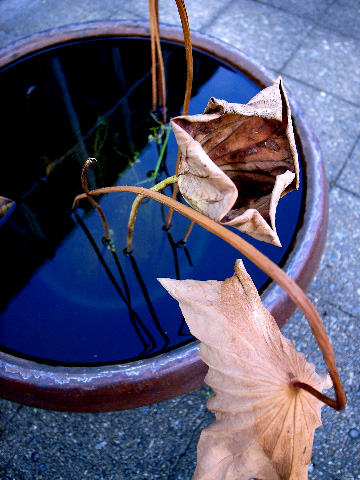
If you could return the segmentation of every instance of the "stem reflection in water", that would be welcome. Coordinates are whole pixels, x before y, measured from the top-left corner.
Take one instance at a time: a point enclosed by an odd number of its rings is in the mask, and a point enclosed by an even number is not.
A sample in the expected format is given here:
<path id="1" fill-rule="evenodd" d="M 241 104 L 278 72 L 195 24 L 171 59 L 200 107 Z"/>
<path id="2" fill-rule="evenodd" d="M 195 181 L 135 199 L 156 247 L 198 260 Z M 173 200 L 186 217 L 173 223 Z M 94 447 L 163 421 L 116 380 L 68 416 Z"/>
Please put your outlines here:
<path id="1" fill-rule="evenodd" d="M 179 249 L 183 250 L 190 265 L 193 266 L 189 252 L 182 239 L 181 241 L 175 243 L 172 236 L 170 232 L 167 232 L 167 237 L 171 246 L 174 257 L 175 269 L 176 275 L 176 279 L 181 280 L 178 254 Z M 183 331 L 184 328 L 188 329 L 183 314 L 182 317 L 181 324 L 178 330 L 178 336 L 188 336 L 190 335 L 189 331 Z"/>
<path id="2" fill-rule="evenodd" d="M 131 254 L 129 254 L 130 261 L 139 284 L 145 300 L 149 310 L 150 314 L 157 329 L 165 342 L 163 348 L 164 350 L 169 344 L 169 339 L 167 335 L 163 329 L 158 319 L 154 308 L 151 301 L 146 285 L 142 277 L 134 256 Z"/>
<path id="3" fill-rule="evenodd" d="M 116 265 L 118 269 L 124 286 L 125 296 L 106 262 L 90 232 L 81 218 L 75 211 L 74 216 L 79 226 L 81 227 L 89 241 L 101 263 L 106 273 L 117 292 L 128 308 L 131 322 L 144 348 L 142 355 L 150 353 L 157 346 L 154 338 L 148 329 L 144 324 L 136 312 L 132 309 L 131 302 L 130 292 L 125 278 L 124 273 L 117 255 L 114 249 L 112 247 L 111 249 Z M 144 337 L 143 332 L 146 336 L 147 338 Z"/>

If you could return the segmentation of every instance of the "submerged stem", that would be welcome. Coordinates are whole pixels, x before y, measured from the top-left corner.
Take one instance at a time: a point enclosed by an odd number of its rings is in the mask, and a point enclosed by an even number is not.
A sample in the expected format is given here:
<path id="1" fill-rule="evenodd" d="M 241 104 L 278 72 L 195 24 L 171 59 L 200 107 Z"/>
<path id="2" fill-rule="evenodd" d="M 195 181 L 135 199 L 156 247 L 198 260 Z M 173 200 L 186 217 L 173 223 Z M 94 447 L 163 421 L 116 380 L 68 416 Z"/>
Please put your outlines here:
<path id="1" fill-rule="evenodd" d="M 104 227 L 105 233 L 105 241 L 109 243 L 110 241 L 110 233 L 107 221 L 105 215 L 103 211 L 96 201 L 92 197 L 89 191 L 86 177 L 88 169 L 91 163 L 97 159 L 95 158 L 88 158 L 85 163 L 82 170 L 81 181 L 85 194 L 91 204 L 98 212 L 102 221 Z"/>
<path id="2" fill-rule="evenodd" d="M 165 126 L 166 133 L 164 141 L 162 142 L 155 169 L 147 179 L 136 183 L 136 186 L 141 185 L 142 185 L 151 181 L 154 179 L 156 179 L 161 167 L 162 163 L 166 150 L 171 131 L 171 127 L 170 126 L 166 127 Z"/>
<path id="3" fill-rule="evenodd" d="M 134 230 L 135 223 L 139 208 L 141 204 L 145 197 L 142 195 L 137 195 L 133 203 L 130 214 L 128 223 L 127 242 L 126 248 L 125 250 L 128 254 L 132 252 L 132 246 Z M 179 178 L 175 175 L 165 179 L 152 187 L 151 190 L 156 191 L 156 192 L 162 190 L 168 186 L 177 182 Z"/>
<path id="4" fill-rule="evenodd" d="M 166 205 L 194 221 L 207 230 L 221 238 L 240 252 L 256 265 L 283 288 L 294 303 L 301 309 L 308 321 L 322 353 L 335 389 L 336 401 L 318 392 L 316 396 L 326 403 L 333 408 L 340 410 L 344 408 L 346 403 L 346 397 L 336 366 L 335 357 L 332 346 L 326 332 L 320 316 L 315 307 L 299 286 L 279 267 L 267 257 L 238 235 L 198 212 L 189 207 L 178 202 L 173 199 L 154 191 L 140 187 L 125 186 L 121 187 L 110 187 L 99 189 L 89 192 L 90 195 L 115 192 L 132 192 L 145 197 L 149 197 Z M 87 196 L 83 194 L 77 196 L 74 200 L 73 206 L 76 206 L 79 200 Z M 305 388 L 305 384 L 298 383 L 298 388 Z M 311 389 L 306 387 L 307 391 L 314 394 Z"/>
<path id="5" fill-rule="evenodd" d="M 185 244 L 186 243 L 195 223 L 194 220 L 192 220 L 181 242 L 181 243 Z"/>

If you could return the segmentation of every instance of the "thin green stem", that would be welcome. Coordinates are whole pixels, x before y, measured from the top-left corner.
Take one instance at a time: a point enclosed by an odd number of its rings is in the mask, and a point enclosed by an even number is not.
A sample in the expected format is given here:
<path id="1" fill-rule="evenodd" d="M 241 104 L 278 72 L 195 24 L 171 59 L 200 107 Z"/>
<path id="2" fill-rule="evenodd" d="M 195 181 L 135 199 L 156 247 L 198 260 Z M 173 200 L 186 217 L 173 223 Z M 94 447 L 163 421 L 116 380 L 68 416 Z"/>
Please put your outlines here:
<path id="1" fill-rule="evenodd" d="M 236 234 L 200 213 L 185 205 L 167 196 L 151 190 L 140 187 L 125 186 L 123 187 L 109 187 L 88 192 L 92 195 L 103 193 L 120 192 L 132 192 L 142 196 L 152 198 L 175 210 L 194 221 L 207 230 L 221 238 L 236 249 L 245 256 L 262 270 L 285 290 L 291 300 L 301 309 L 308 321 L 313 333 L 322 352 L 334 386 L 336 401 L 326 396 L 321 397 L 324 402 L 328 398 L 328 404 L 337 410 L 343 409 L 346 404 L 346 397 L 337 369 L 333 349 L 326 332 L 320 316 L 315 307 L 302 290 L 284 271 L 268 258 L 245 240 Z M 73 206 L 76 206 L 79 200 L 87 196 L 83 194 L 77 196 L 74 200 Z M 295 384 L 296 387 L 301 388 L 306 384 Z M 308 388 L 309 393 L 313 393 Z"/>
<path id="2" fill-rule="evenodd" d="M 166 149 L 170 135 L 171 131 L 171 127 L 169 126 L 165 127 L 166 133 L 164 141 L 161 145 L 161 147 L 155 169 L 150 176 L 151 177 L 139 182 L 136 184 L 137 186 L 142 185 L 151 181 L 155 178 L 155 180 L 159 172 L 161 165 Z"/>
<path id="3" fill-rule="evenodd" d="M 171 126 L 167 127 L 166 135 L 160 151 L 158 159 L 153 176 L 155 178 L 157 177 L 167 146 L 171 131 Z"/>

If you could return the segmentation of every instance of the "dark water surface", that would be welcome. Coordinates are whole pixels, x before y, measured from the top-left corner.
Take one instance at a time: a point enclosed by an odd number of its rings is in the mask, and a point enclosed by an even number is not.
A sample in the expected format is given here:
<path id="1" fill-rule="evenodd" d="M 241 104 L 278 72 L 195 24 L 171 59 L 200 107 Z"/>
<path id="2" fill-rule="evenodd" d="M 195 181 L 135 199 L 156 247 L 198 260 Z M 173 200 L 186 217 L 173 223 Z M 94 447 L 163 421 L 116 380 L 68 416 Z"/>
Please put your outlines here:
<path id="1" fill-rule="evenodd" d="M 115 253 L 102 243 L 103 229 L 97 213 L 84 201 L 75 215 L 71 210 L 73 198 L 82 191 L 80 177 L 82 165 L 88 156 L 99 159 L 88 172 L 89 188 L 116 185 L 140 185 L 150 187 L 156 182 L 147 175 L 155 169 L 159 146 L 147 140 L 157 123 L 151 116 L 150 42 L 139 39 L 109 39 L 81 42 L 51 49 L 21 61 L 3 70 L 0 76 L 4 120 L 0 183 L 0 195 L 16 201 L 16 208 L 0 228 L 1 269 L 0 314 L 0 344 L 4 350 L 53 362 L 80 364 L 124 361 L 164 351 L 192 340 L 177 304 L 157 282 L 156 277 L 224 280 L 232 275 L 235 261 L 241 255 L 221 240 L 196 225 L 185 247 L 178 245 L 190 223 L 175 212 L 169 233 L 162 229 L 168 209 L 151 200 L 145 200 L 140 210 L 135 231 L 133 256 L 124 255 L 127 221 L 134 194 L 106 194 L 99 199 L 112 231 Z M 244 75 L 227 67 L 211 57 L 194 52 L 195 81 L 190 113 L 202 113 L 210 96 L 245 104 L 259 91 L 259 87 Z M 245 237 L 277 263 L 281 263 L 294 236 L 301 206 L 302 193 L 298 190 L 280 200 L 277 216 L 277 230 L 283 245 L 282 249 Z M 164 53 L 167 76 L 169 118 L 181 114 L 186 72 L 184 48 L 165 42 Z M 171 133 L 167 153 L 157 180 L 174 174 L 177 152 L 176 141 Z M 245 265 L 259 290 L 269 279 L 258 269 L 245 259 Z"/>

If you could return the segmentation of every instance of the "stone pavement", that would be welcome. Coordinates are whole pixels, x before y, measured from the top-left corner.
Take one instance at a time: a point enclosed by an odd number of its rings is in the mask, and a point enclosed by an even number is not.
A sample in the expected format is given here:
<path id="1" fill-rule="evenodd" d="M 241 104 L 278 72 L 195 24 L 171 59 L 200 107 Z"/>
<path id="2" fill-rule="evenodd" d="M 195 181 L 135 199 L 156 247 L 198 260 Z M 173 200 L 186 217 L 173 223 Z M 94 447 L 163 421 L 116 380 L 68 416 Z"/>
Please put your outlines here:
<path id="1" fill-rule="evenodd" d="M 334 347 L 349 403 L 345 411 L 338 413 L 327 407 L 323 409 L 323 427 L 316 431 L 312 461 L 309 470 L 310 480 L 360 480 L 359 369 L 359 304 L 360 286 L 358 278 L 359 224 L 360 201 L 359 150 L 360 6 L 357 0 L 186 0 L 191 28 L 216 37 L 248 53 L 271 70 L 283 76 L 285 84 L 291 90 L 311 119 L 321 144 L 327 169 L 330 192 L 330 224 L 326 249 L 320 268 L 309 293 L 321 313 Z M 0 480 L 92 480 L 153 479 L 170 480 L 191 479 L 196 460 L 196 445 L 201 429 L 212 422 L 213 417 L 204 407 L 210 391 L 203 387 L 184 396 L 150 406 L 130 411 L 96 414 L 74 414 L 45 411 L 0 400 Z M 148 18 L 146 0 L 0 0 L 0 47 L 35 32 L 70 23 L 104 19 L 127 19 L 144 20 Z M 285 334 L 317 365 L 322 366 L 321 356 L 301 315 L 297 312 L 284 328 Z M 161 23 L 180 25 L 174 1 L 160 0 Z"/>

